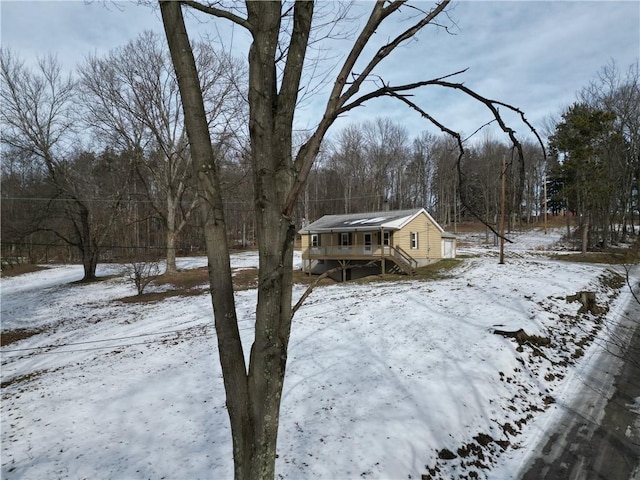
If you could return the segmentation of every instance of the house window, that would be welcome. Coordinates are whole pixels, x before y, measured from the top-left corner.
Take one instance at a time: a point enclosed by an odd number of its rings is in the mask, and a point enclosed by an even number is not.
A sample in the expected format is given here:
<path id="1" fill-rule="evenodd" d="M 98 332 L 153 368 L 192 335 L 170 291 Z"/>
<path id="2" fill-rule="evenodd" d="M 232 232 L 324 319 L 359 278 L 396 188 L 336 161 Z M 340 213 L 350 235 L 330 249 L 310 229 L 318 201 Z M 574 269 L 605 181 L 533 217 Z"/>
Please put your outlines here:
<path id="1" fill-rule="evenodd" d="M 312 234 L 311 237 L 311 246 L 314 247 L 319 247 L 320 245 L 320 238 L 319 234 Z"/>
<path id="2" fill-rule="evenodd" d="M 347 246 L 351 245 L 351 234 L 347 232 L 341 232 L 340 235 L 340 246 Z"/>
<path id="3" fill-rule="evenodd" d="M 388 246 L 390 245 L 390 232 L 386 231 L 383 234 L 383 245 Z"/>
<path id="4" fill-rule="evenodd" d="M 411 248 L 412 249 L 418 249 L 418 232 L 411 232 L 410 236 Z"/>

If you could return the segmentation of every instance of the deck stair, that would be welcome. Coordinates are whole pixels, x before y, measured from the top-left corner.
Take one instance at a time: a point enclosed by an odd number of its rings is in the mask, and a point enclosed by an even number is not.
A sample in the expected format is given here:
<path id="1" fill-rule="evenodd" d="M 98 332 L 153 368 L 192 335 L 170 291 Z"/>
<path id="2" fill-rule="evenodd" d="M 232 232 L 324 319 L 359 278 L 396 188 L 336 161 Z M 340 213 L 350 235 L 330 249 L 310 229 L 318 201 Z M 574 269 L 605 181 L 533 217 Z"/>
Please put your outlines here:
<path id="1" fill-rule="evenodd" d="M 414 275 L 418 266 L 417 261 L 412 257 L 406 251 L 399 247 L 391 247 L 391 256 L 384 256 L 393 262 L 395 266 L 399 268 L 403 272 L 408 275 Z M 389 270 L 391 273 L 394 269 L 393 268 Z"/>

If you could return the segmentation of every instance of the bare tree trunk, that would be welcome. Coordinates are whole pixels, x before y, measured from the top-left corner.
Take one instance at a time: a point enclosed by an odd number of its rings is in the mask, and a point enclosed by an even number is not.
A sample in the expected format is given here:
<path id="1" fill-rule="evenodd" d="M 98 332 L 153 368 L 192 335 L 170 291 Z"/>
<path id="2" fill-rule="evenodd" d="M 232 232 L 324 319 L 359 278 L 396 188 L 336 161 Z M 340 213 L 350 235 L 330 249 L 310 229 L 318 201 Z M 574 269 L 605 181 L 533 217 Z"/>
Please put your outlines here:
<path id="1" fill-rule="evenodd" d="M 288 57 L 296 66 L 288 64 L 279 93 L 274 59 L 277 51 L 281 13 L 279 4 L 271 2 L 247 2 L 248 21 L 254 26 L 253 41 L 249 54 L 249 88 L 251 155 L 254 178 L 256 209 L 256 230 L 260 256 L 255 338 L 251 351 L 248 378 L 250 416 L 253 429 L 250 478 L 274 478 L 275 472 L 276 444 L 291 322 L 292 268 L 295 227 L 284 209 L 296 178 L 292 157 L 292 125 L 301 71 L 307 44 L 313 8 L 313 2 L 302 2 L 295 5 L 292 41 Z M 288 74 L 298 75 L 298 79 L 288 78 Z"/>
<path id="2" fill-rule="evenodd" d="M 175 199 L 172 198 L 169 192 L 167 196 L 166 239 L 166 273 L 172 274 L 177 272 L 176 257 L 176 242 L 178 234 L 176 227 L 176 211 L 177 207 Z"/>
<path id="3" fill-rule="evenodd" d="M 225 223 L 218 168 L 211 143 L 195 61 L 185 27 L 180 3 L 171 1 L 160 2 L 163 21 L 170 51 L 178 79 L 193 162 L 194 172 L 197 178 L 198 193 L 203 199 L 199 206 L 203 227 L 208 258 L 210 289 L 212 299 L 221 365 L 227 400 L 227 406 L 232 432 L 235 474 L 237 479 L 250 479 L 249 460 L 253 455 L 253 430 L 251 422 L 246 367 L 237 322 Z"/>
<path id="4" fill-rule="evenodd" d="M 584 217 L 582 223 L 582 247 L 581 251 L 582 255 L 586 255 L 587 251 L 588 251 L 589 239 L 590 218 L 590 214 L 588 211 L 584 213 Z"/>
<path id="5" fill-rule="evenodd" d="M 90 281 L 96 279 L 96 272 L 98 260 L 99 256 L 95 250 L 91 250 L 88 252 L 82 252 L 83 262 L 83 266 L 84 274 L 83 281 Z"/>
<path id="6" fill-rule="evenodd" d="M 367 44 L 383 21 L 401 8 L 403 2 L 376 2 L 369 18 L 337 76 L 323 115 L 316 130 L 300 148 L 294 161 L 292 154 L 293 117 L 301 86 L 301 79 L 309 38 L 314 2 L 296 2 L 283 14 L 281 2 L 246 2 L 246 18 L 219 7 L 219 3 L 190 1 L 190 7 L 220 18 L 225 18 L 247 29 L 253 38 L 249 53 L 249 89 L 251 154 L 256 232 L 260 258 L 255 333 L 247 371 L 237 324 L 218 166 L 210 141 L 197 71 L 179 2 L 160 0 L 160 6 L 166 35 L 180 87 L 194 170 L 197 177 L 200 206 L 209 263 L 211 291 L 220 356 L 233 441 L 235 479 L 273 479 L 275 472 L 276 443 L 292 315 L 292 269 L 295 228 L 291 217 L 327 130 L 339 116 L 368 100 L 389 93 L 388 86 L 365 94 L 358 94 L 360 88 L 378 64 L 396 48 L 414 35 L 445 9 L 449 1 L 444 0 L 376 52 L 356 75 L 353 70 Z M 387 183 L 379 175 L 375 180 L 378 208 Z M 284 16 L 293 20 L 285 26 L 280 23 Z M 399 92 L 411 86 L 396 86 Z"/>
<path id="7" fill-rule="evenodd" d="M 177 233 L 174 231 L 168 229 L 166 237 L 166 269 L 165 273 L 173 274 L 177 272 L 176 255 L 176 247 Z"/>
<path id="8" fill-rule="evenodd" d="M 76 230 L 78 234 L 84 272 L 83 281 L 88 281 L 96 279 L 96 271 L 99 254 L 96 248 L 92 243 L 90 219 L 90 214 L 87 208 L 83 204 L 78 204 L 79 210 L 79 220 L 80 224 Z"/>

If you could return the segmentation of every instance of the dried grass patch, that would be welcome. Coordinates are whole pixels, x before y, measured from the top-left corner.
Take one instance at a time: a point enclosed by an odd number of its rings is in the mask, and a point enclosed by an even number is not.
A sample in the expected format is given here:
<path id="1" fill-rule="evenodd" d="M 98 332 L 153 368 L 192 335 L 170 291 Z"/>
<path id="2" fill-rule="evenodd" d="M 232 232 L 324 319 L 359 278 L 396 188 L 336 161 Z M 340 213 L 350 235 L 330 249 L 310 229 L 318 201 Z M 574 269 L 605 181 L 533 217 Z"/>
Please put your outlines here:
<path id="1" fill-rule="evenodd" d="M 16 329 L 18 330 L 4 331 L 0 332 L 0 346 L 5 346 L 28 338 L 41 333 L 45 330 L 39 329 Z"/>
<path id="2" fill-rule="evenodd" d="M 27 264 L 19 264 L 15 265 L 2 265 L 1 276 L 4 277 L 14 277 L 29 273 L 31 273 L 48 269 L 48 267 L 43 266 L 39 265 Z"/>

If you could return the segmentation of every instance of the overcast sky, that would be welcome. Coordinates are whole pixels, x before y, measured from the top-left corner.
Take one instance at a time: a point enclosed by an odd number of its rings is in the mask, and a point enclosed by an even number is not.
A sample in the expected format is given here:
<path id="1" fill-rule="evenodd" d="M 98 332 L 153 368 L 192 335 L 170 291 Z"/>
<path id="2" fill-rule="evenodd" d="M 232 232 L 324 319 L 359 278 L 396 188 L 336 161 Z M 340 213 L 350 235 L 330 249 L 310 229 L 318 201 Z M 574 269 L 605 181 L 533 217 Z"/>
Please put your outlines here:
<path id="1" fill-rule="evenodd" d="M 561 109 L 575 100 L 576 92 L 589 83 L 603 66 L 614 60 L 623 71 L 640 57 L 640 2 L 634 0 L 625 2 L 602 1 L 545 2 L 539 1 L 475 1 L 455 2 L 450 10 L 449 33 L 437 28 L 427 28 L 417 40 L 402 48 L 376 72 L 392 85 L 433 78 L 467 68 L 467 72 L 456 78 L 483 95 L 512 104 L 524 110 L 530 120 L 539 127 L 548 115 L 558 115 Z M 1 42 L 29 61 L 47 52 L 55 53 L 66 68 L 72 69 L 90 52 L 104 53 L 131 40 L 144 30 L 163 31 L 157 9 L 126 3 L 67 1 L 1 1 Z M 418 93 L 414 98 L 424 109 L 451 128 L 469 134 L 492 117 L 482 109 L 459 95 L 432 88 Z M 385 100 L 375 102 L 352 113 L 340 120 L 338 126 L 384 116 L 403 124 L 414 136 L 427 126 L 424 120 L 397 102 Z M 224 40 L 227 49 L 233 49 L 240 58 L 246 58 L 249 38 L 237 27 L 233 31 L 225 21 L 197 22 L 191 18 L 190 27 L 196 37 L 208 34 Z M 319 109 L 326 97 L 315 96 L 298 113 L 297 126 L 309 127 L 319 120 Z M 397 22 L 378 32 L 378 45 L 404 25 Z M 347 43 L 333 42 L 330 47 L 338 56 Z M 426 9 L 433 3 L 424 1 L 417 4 Z M 371 8 L 369 3 L 361 6 L 363 13 Z M 525 127 L 515 124 L 515 130 L 523 132 Z"/>

